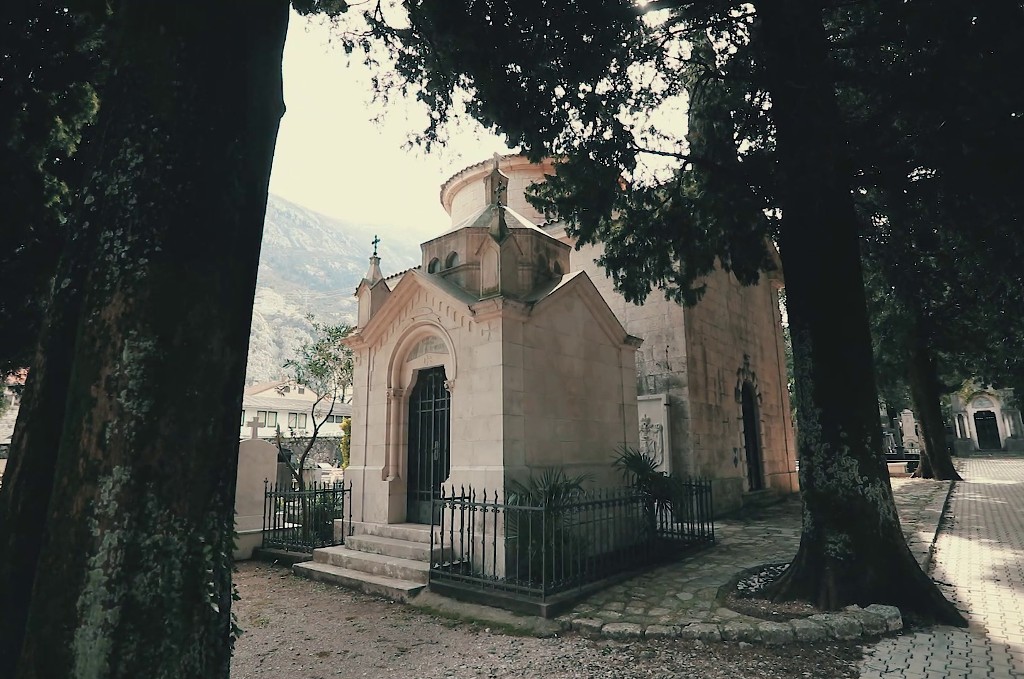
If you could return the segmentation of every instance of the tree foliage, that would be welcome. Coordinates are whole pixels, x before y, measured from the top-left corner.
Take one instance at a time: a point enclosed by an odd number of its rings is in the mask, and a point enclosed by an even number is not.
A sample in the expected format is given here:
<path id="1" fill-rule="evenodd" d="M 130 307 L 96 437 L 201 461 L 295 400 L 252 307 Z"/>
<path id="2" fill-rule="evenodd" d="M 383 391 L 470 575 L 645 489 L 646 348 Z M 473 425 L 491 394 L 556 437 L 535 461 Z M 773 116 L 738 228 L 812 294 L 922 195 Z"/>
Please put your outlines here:
<path id="1" fill-rule="evenodd" d="M 4 205 L 3 227 L 0 231 L 0 328 L 0 376 L 29 365 L 41 325 L 49 290 L 68 231 L 73 201 L 83 184 L 86 166 L 82 151 L 84 130 L 95 118 L 104 75 L 103 27 L 107 12 L 103 3 L 78 2 L 61 3 L 50 0 L 29 0 L 6 3 L 0 13 L 0 131 L 0 204 Z"/>
<path id="2" fill-rule="evenodd" d="M 304 486 L 302 470 L 323 426 L 333 415 L 337 405 L 347 402 L 353 374 L 353 352 L 341 341 L 351 332 L 352 327 L 346 324 L 330 325 L 318 322 L 311 314 L 308 319 L 312 327 L 313 339 L 300 347 L 297 357 L 286 362 L 284 367 L 290 370 L 295 383 L 309 389 L 316 395 L 309 414 L 312 424 L 311 434 L 305 437 L 291 428 L 289 435 L 293 442 L 301 441 L 302 450 L 299 454 L 297 463 L 293 463 L 290 455 L 284 455 L 283 438 L 279 425 L 276 440 L 281 458 L 287 462 L 294 478 L 300 487 Z M 347 433 L 343 440 L 343 445 L 347 446 Z M 343 450 L 343 461 L 347 458 Z"/>
<path id="3" fill-rule="evenodd" d="M 409 0 L 399 21 L 390 21 L 379 4 L 366 18 L 367 32 L 350 34 L 350 47 L 362 47 L 374 60 L 374 35 L 395 53 L 399 82 L 431 107 L 434 116 L 423 136 L 434 141 L 462 90 L 470 93 L 469 113 L 504 133 L 533 158 L 555 156 L 558 173 L 535 192 L 535 204 L 564 221 L 579 243 L 603 243 L 602 265 L 628 300 L 641 301 L 654 287 L 684 304 L 699 301 L 706 275 L 719 265 L 749 285 L 771 264 L 765 240 L 777 238 L 785 265 L 800 428 L 801 486 L 806 509 L 800 553 L 775 592 L 777 596 L 799 596 L 831 608 L 876 597 L 955 623 L 963 620 L 920 571 L 903 542 L 883 460 L 858 244 L 861 227 L 850 191 L 860 159 L 852 158 L 848 127 L 836 95 L 842 71 L 832 33 L 824 27 L 838 10 L 795 0 L 747 4 L 724 2 L 651 2 L 641 6 L 627 0 L 564 3 L 541 0 L 467 0 L 457 3 Z M 849 519 L 851 513 L 878 529 L 871 534 Z M 689 128 L 680 104 L 686 94 Z"/>

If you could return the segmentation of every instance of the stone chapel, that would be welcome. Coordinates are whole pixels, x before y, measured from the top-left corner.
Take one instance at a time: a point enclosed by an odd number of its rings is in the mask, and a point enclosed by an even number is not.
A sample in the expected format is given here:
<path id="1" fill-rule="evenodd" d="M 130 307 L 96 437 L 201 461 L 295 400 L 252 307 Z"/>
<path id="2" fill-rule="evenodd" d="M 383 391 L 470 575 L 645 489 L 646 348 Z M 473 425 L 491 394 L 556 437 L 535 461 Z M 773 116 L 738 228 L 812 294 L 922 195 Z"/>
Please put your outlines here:
<path id="1" fill-rule="evenodd" d="M 713 479 L 715 514 L 797 490 L 795 443 L 787 388 L 778 293 L 782 285 L 781 265 L 757 286 L 745 287 L 721 270 L 707 279 L 707 293 L 695 308 L 687 309 L 653 294 L 643 306 L 626 302 L 594 261 L 601 252 L 591 245 L 577 250 L 561 223 L 548 221 L 525 201 L 525 188 L 555 171 L 551 162 L 536 164 L 512 154 L 474 165 L 455 174 L 441 188 L 440 200 L 451 219 L 449 230 L 421 245 L 422 265 L 385 278 L 375 251 L 358 291 L 358 325 L 348 341 L 355 354 L 351 455 L 347 476 L 353 487 L 353 520 L 370 523 L 431 523 L 431 501 L 441 484 L 501 490 L 508 480 L 551 465 L 590 475 L 596 488 L 622 484 L 610 466 L 618 448 L 639 447 L 656 457 L 664 470 Z"/>

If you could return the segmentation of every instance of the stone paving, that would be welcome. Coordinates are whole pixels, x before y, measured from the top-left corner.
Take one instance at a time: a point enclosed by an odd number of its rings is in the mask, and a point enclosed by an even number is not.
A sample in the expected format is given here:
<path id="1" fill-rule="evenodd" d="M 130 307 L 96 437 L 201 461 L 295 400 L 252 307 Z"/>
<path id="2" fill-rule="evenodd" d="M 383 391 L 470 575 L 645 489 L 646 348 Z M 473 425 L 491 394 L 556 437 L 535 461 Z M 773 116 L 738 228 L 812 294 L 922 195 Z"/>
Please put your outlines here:
<path id="1" fill-rule="evenodd" d="M 863 624 L 872 629 L 882 623 L 893 629 L 891 606 L 879 610 L 877 618 L 860 612 L 827 616 L 814 624 L 781 624 L 748 617 L 718 605 L 716 601 L 719 589 L 747 569 L 764 564 L 787 562 L 798 549 L 800 530 L 800 502 L 794 497 L 780 504 L 750 511 L 743 516 L 716 521 L 716 545 L 712 548 L 636 577 L 595 594 L 578 604 L 560 619 L 583 634 L 623 638 L 678 636 L 711 640 L 722 638 L 779 643 L 795 639 L 811 641 L 823 635 L 842 638 L 858 638 Z M 891 479 L 907 541 L 921 563 L 927 563 L 950 483 L 911 479 Z"/>
<path id="2" fill-rule="evenodd" d="M 965 480 L 956 484 L 942 529 L 936 542 L 932 575 L 947 596 L 968 616 L 969 629 L 939 627 L 884 640 L 865 649 L 866 657 L 861 664 L 861 679 L 930 679 L 942 677 L 974 679 L 1005 679 L 1024 678 L 1024 458 L 971 458 L 960 461 L 959 469 Z"/>

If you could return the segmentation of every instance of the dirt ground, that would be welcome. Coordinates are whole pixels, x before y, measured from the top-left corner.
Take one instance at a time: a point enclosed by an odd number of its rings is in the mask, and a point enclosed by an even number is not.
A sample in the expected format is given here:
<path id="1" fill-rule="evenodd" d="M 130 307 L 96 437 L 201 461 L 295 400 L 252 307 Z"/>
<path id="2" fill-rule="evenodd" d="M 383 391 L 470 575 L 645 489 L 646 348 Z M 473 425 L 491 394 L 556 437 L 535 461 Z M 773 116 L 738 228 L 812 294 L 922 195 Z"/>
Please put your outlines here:
<path id="1" fill-rule="evenodd" d="M 627 679 L 645 677 L 757 679 L 795 678 L 834 679 L 855 677 L 860 651 L 855 645 L 789 646 L 781 649 L 726 643 L 707 644 L 678 640 L 656 640 L 631 643 L 588 639 L 572 634 L 548 639 L 514 636 L 480 625 L 436 617 L 411 608 L 333 586 L 296 578 L 286 569 L 250 562 L 240 565 L 235 580 L 241 599 L 233 606 L 244 633 L 236 645 L 232 669 L 232 679 L 326 679 L 334 677 L 384 677 L 407 678 L 460 677 L 518 677 Z"/>

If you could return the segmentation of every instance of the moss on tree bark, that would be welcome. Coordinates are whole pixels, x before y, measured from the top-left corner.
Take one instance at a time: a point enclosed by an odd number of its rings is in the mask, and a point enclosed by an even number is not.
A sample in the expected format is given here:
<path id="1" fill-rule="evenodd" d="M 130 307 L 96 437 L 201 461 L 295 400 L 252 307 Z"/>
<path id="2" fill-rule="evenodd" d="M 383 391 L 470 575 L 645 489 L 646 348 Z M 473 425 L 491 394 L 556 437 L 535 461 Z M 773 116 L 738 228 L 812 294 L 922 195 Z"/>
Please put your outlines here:
<path id="1" fill-rule="evenodd" d="M 829 73 L 828 52 L 820 5 L 799 0 L 775 0 L 757 5 L 772 100 L 772 117 L 776 127 L 783 217 L 779 244 L 786 272 L 787 300 L 794 354 L 799 431 L 800 479 L 804 513 L 800 548 L 791 566 L 768 592 L 776 600 L 801 598 L 829 610 L 852 604 L 886 603 L 900 606 L 903 610 L 948 623 L 964 624 L 964 620 L 917 565 L 903 538 L 883 455 L 858 242 L 858 226 L 847 180 L 849 167 L 843 153 L 839 114 Z"/>
<path id="2" fill-rule="evenodd" d="M 129 0 L 117 5 L 111 75 L 100 115 L 101 155 L 78 212 L 79 226 L 97 230 L 86 271 L 68 277 L 69 295 L 56 295 L 50 324 L 51 342 L 38 357 L 11 461 L 18 473 L 0 499 L 4 544 L 31 543 L 30 530 L 43 537 L 34 562 L 30 555 L 15 563 L 5 550 L 0 593 L 22 587 L 22 612 L 6 630 L 23 639 L 20 648 L 5 645 L 0 674 L 20 677 L 228 677 L 231 643 L 231 562 L 238 425 L 252 305 L 272 157 L 282 108 L 281 59 L 288 18 L 287 1 L 204 3 L 192 0 L 157 5 Z"/>

